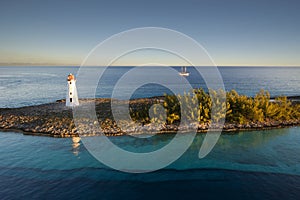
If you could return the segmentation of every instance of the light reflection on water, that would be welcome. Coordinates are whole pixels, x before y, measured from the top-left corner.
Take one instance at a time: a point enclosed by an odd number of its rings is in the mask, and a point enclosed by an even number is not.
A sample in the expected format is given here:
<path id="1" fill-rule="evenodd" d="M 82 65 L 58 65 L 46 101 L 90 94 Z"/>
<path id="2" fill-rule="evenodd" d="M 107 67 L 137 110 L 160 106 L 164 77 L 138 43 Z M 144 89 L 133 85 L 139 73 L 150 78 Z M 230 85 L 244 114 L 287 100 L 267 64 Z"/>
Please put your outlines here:
<path id="1" fill-rule="evenodd" d="M 203 133 L 196 136 L 192 145 L 182 157 L 166 168 L 158 171 L 146 174 L 128 174 L 112 170 L 100 163 L 92 157 L 82 144 L 74 144 L 70 138 L 60 139 L 44 137 L 24 136 L 18 133 L 0 132 L 0 199 L 17 199 L 22 198 L 39 199 L 42 195 L 51 198 L 62 199 L 71 198 L 75 199 L 89 197 L 110 199 L 131 198 L 156 199 L 197 197 L 221 199 L 221 198 L 242 199 L 297 199 L 300 195 L 300 127 L 262 131 L 242 132 L 232 135 L 222 135 L 212 152 L 203 159 L 198 159 L 198 153 L 204 137 Z M 0 107 L 15 107 L 45 103 L 65 98 L 66 89 L 65 80 L 66 75 L 70 73 L 76 74 L 77 67 L 0 67 Z M 227 91 L 233 89 L 244 94 L 253 95 L 262 88 L 270 91 L 272 95 L 299 95 L 300 75 L 300 68 L 229 68 L 220 68 Z M 114 143 L 127 150 L 138 152 L 148 152 L 161 148 L 172 139 L 175 135 L 158 135 L 151 138 L 141 139 L 127 136 L 115 137 L 110 138 Z M 130 68 L 115 67 L 108 70 L 102 81 L 103 85 L 97 89 L 97 97 L 110 97 L 115 81 Z M 156 85 L 148 85 L 138 90 L 135 97 L 144 97 L 161 95 L 167 90 Z M 189 80 L 194 87 L 206 87 L 192 72 Z M 83 97 L 90 94 L 79 94 Z"/>
<path id="2" fill-rule="evenodd" d="M 198 134 L 195 139 L 192 145 L 184 155 L 174 163 L 166 168 L 179 170 L 188 169 L 215 168 L 238 170 L 283 173 L 300 175 L 300 144 L 299 127 L 260 131 L 242 132 L 233 135 L 223 134 L 220 138 L 217 144 L 211 153 L 203 159 L 199 159 L 197 156 L 205 134 Z M 5 132 L 0 132 L 0 141 L 1 151 L 0 158 L 2 167 L 11 167 L 38 168 L 44 170 L 56 169 L 59 170 L 66 170 L 86 167 L 99 168 L 107 168 L 92 157 L 81 143 L 73 143 L 71 139 L 67 138 L 59 139 L 45 137 L 29 136 L 24 136 L 21 134 Z M 171 134 L 166 135 L 158 135 L 145 139 L 127 136 L 110 137 L 110 140 L 122 148 L 134 152 L 149 152 L 161 148 L 175 136 Z"/>
<path id="3" fill-rule="evenodd" d="M 34 136 L 25 136 L 21 134 L 6 132 L 0 132 L 0 145 L 1 149 L 0 160 L 0 196 L 19 197 L 18 194 L 24 195 L 28 197 L 38 198 L 42 195 L 54 198 L 84 198 L 92 193 L 96 197 L 119 199 L 123 193 L 133 198 L 147 194 L 145 199 L 154 198 L 153 189 L 163 194 L 169 191 L 168 195 L 175 198 L 184 197 L 184 193 L 177 193 L 181 190 L 188 192 L 191 196 L 197 195 L 197 191 L 202 191 L 202 195 L 217 198 L 227 196 L 231 198 L 259 199 L 266 198 L 277 199 L 281 196 L 293 198 L 300 195 L 298 188 L 300 184 L 300 127 L 291 127 L 293 128 L 278 129 L 262 131 L 242 132 L 232 135 L 222 135 L 212 152 L 206 157 L 198 160 L 198 152 L 205 134 L 198 134 L 192 145 L 182 157 L 166 168 L 155 172 L 144 174 L 129 174 L 112 170 L 100 163 L 92 157 L 82 144 L 74 144 L 71 139 L 67 138 L 60 139 Z M 127 136 L 111 137 L 110 139 L 124 149 L 137 152 L 145 152 L 162 147 L 172 139 L 173 135 L 158 135 L 151 138 L 143 139 Z M 217 193 L 208 188 L 217 188 Z M 245 192 L 252 195 L 244 197 Z M 164 194 L 161 198 L 167 198 Z M 17 189 L 20 193 L 15 193 Z"/>

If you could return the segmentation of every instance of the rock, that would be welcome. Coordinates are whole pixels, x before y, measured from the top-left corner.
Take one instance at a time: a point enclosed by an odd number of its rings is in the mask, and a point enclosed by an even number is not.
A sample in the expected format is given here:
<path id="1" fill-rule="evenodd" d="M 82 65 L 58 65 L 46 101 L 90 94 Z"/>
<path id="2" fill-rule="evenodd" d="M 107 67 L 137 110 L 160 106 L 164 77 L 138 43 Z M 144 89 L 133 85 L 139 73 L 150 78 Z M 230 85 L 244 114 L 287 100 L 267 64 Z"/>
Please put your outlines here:
<path id="1" fill-rule="evenodd" d="M 71 137 L 85 134 L 86 135 L 99 135 L 103 132 L 107 135 L 113 135 L 115 136 L 127 133 L 131 134 L 152 133 L 157 133 L 174 132 L 178 131 L 178 124 L 147 124 L 137 123 L 130 121 L 122 120 L 117 123 L 114 121 L 110 112 L 110 99 L 95 99 L 96 109 L 96 113 L 98 117 L 98 121 L 90 121 L 88 117 L 80 119 L 80 124 L 77 123 L 78 127 L 76 127 L 72 118 L 72 109 L 67 109 L 63 102 L 59 102 L 41 105 L 9 109 L 0 109 L 0 129 L 15 129 L 38 135 L 41 134 L 47 134 L 54 137 Z M 245 125 L 232 123 L 228 123 L 224 125 L 224 131 L 233 131 L 247 129 L 260 129 L 299 125 L 300 123 L 300 119 L 297 120 L 279 121 L 251 122 Z M 136 99 L 131 101 L 130 105 L 134 110 L 142 109 L 146 106 L 151 105 L 156 102 L 161 101 L 163 97 L 155 97 L 157 98 Z M 209 126 L 209 123 L 192 123 L 181 126 L 181 130 L 185 131 L 190 130 L 197 130 L 200 132 L 206 132 Z M 86 100 L 82 100 L 82 104 L 94 102 L 90 98 Z M 102 129 L 98 130 L 97 126 L 98 122 Z M 216 129 L 223 128 L 218 126 L 211 126 Z M 124 103 L 124 101 L 118 101 L 118 103 Z"/>

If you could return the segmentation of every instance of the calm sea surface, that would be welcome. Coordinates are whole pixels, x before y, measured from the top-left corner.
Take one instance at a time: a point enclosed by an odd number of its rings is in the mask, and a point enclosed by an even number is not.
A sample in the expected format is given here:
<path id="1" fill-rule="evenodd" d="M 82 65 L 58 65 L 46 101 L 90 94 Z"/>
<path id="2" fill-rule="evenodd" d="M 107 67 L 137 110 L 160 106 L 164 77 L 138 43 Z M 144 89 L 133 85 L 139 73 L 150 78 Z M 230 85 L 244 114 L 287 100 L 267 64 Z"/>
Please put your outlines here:
<path id="1" fill-rule="evenodd" d="M 192 145 L 184 155 L 174 163 L 159 171 L 143 174 L 131 174 L 115 171 L 105 166 L 92 157 L 82 143 L 78 148 L 72 144 L 72 140 L 67 138 L 60 139 L 32 136 L 25 136 L 19 133 L 7 132 L 0 132 L 0 199 L 167 199 L 273 199 L 300 199 L 300 127 L 287 128 L 262 131 L 241 132 L 233 135 L 222 135 L 212 152 L 202 159 L 198 158 L 199 150 L 205 135 L 201 134 L 197 135 Z M 45 103 L 65 98 L 66 90 L 66 75 L 71 72 L 75 74 L 78 68 L 72 67 L 0 67 L 0 107 L 15 107 Z M 220 68 L 226 90 L 236 89 L 239 93 L 253 95 L 262 88 L 270 91 L 272 96 L 282 95 L 300 95 L 300 68 L 227 68 Z M 140 139 L 127 136 L 113 137 L 109 139 L 126 149 L 139 152 L 146 151 L 150 147 L 155 149 L 162 147 L 172 139 L 174 135 L 159 135 L 148 139 Z M 131 68 L 116 67 L 108 70 L 105 74 L 95 96 L 110 97 L 115 82 Z M 161 95 L 169 90 L 157 85 L 148 85 L 141 88 L 135 93 L 133 97 L 143 97 Z M 196 87 L 205 87 L 203 81 L 193 76 L 193 68 L 188 70 L 192 73 L 188 78 L 191 84 Z M 167 74 L 163 75 L 168 78 Z"/>
<path id="2" fill-rule="evenodd" d="M 129 199 L 176 199 L 180 198 L 219 199 L 223 198 L 238 199 L 300 199 L 300 127 L 267 131 L 242 132 L 235 135 L 222 135 L 212 152 L 205 158 L 199 159 L 198 154 L 204 135 L 197 135 L 191 147 L 179 160 L 162 170 L 145 174 L 131 174 L 115 171 L 106 167 L 92 157 L 82 144 L 78 147 L 73 148 L 71 139 L 57 139 L 45 137 L 29 136 L 10 132 L 0 133 L 0 145 L 1 149 L 0 160 L 0 199 L 39 199 L 43 196 L 52 199 L 118 199 L 122 198 Z M 147 148 L 147 146 L 161 146 L 173 137 L 169 135 L 161 135 L 146 143 L 133 138 L 124 136 L 111 138 L 111 140 L 116 141 L 124 148 L 135 149 Z"/>
<path id="3" fill-rule="evenodd" d="M 17 107 L 52 102 L 56 100 L 65 98 L 66 94 L 66 76 L 70 73 L 76 74 L 79 67 L 0 67 L 0 107 Z M 236 89 L 239 93 L 253 96 L 261 89 L 269 90 L 272 96 L 285 95 L 300 95 L 300 67 L 285 67 L 281 68 L 269 67 L 221 67 L 219 70 L 222 76 L 226 90 Z M 99 82 L 99 87 L 97 88 L 96 97 L 111 97 L 113 89 L 117 81 L 127 72 L 132 68 L 128 67 L 110 67 L 105 72 Z M 148 84 L 138 89 L 133 95 L 134 98 L 162 95 L 170 90 L 156 84 Z M 204 81 L 196 72 L 194 68 L 188 68 L 190 75 L 187 79 L 194 88 L 206 88 Z M 166 80 L 175 87 L 180 87 L 181 83 L 174 81 L 174 77 L 166 73 L 160 73 L 158 74 L 149 74 L 149 76 L 158 76 Z M 123 85 L 123 91 L 125 95 L 130 85 Z M 81 98 L 90 96 L 91 94 L 80 93 L 79 96 Z M 176 70 L 180 71 L 179 66 Z M 89 70 L 98 70 L 92 68 Z"/>

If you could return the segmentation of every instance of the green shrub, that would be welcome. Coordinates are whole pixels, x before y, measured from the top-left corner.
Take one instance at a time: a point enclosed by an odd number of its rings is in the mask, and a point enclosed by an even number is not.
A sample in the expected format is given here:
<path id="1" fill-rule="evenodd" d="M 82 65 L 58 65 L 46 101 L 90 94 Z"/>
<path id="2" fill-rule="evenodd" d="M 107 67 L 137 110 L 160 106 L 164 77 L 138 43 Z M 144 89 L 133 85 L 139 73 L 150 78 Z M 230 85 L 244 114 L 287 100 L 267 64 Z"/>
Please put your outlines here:
<path id="1" fill-rule="evenodd" d="M 227 92 L 220 90 L 217 91 L 213 90 L 209 90 L 209 94 L 202 89 L 195 89 L 190 93 L 185 93 L 182 95 L 165 95 L 163 106 L 166 112 L 166 124 L 172 124 L 181 122 L 182 116 L 186 116 L 185 122 L 189 123 L 194 122 L 203 123 L 218 122 L 222 120 L 226 117 L 226 122 L 233 123 L 246 124 L 252 122 L 261 122 L 273 120 L 274 121 L 294 120 L 300 118 L 300 104 L 293 103 L 285 97 L 279 97 L 272 101 L 271 102 L 269 92 L 262 90 L 253 97 L 249 97 L 245 95 L 240 95 L 234 90 Z M 137 110 L 131 111 L 131 115 L 134 120 L 148 123 L 150 122 L 149 115 L 149 110 L 150 106 L 146 106 L 145 108 Z M 215 105 L 213 119 L 211 119 L 212 109 L 212 105 Z M 226 95 L 226 101 L 221 101 Z"/>

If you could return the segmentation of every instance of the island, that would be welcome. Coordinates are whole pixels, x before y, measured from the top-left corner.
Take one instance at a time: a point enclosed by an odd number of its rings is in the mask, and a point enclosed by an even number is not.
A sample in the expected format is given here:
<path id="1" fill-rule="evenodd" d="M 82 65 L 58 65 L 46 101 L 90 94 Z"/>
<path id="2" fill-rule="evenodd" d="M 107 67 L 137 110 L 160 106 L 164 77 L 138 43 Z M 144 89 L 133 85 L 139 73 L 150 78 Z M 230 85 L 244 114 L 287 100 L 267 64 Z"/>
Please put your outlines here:
<path id="1" fill-rule="evenodd" d="M 166 95 L 157 97 L 143 98 L 127 100 L 113 100 L 109 98 L 79 99 L 80 106 L 91 103 L 95 104 L 96 112 L 98 121 L 92 123 L 99 123 L 100 129 L 94 128 L 93 124 L 88 124 L 84 128 L 85 132 L 79 136 L 92 136 L 103 134 L 110 136 L 114 136 L 140 134 L 148 133 L 153 134 L 176 133 L 180 124 L 181 118 L 180 102 L 189 101 L 190 106 L 184 109 L 190 117 L 191 124 L 185 124 L 180 126 L 188 132 L 189 129 L 196 129 L 200 133 L 206 133 L 211 124 L 211 112 L 212 104 L 219 102 L 214 100 L 218 95 L 226 93 L 226 100 L 220 107 L 225 110 L 214 116 L 216 121 L 225 117 L 225 123 L 222 128 L 224 133 L 232 133 L 244 130 L 259 130 L 300 125 L 300 98 L 295 96 L 293 97 L 280 96 L 272 99 L 267 91 L 262 90 L 253 97 L 244 95 L 240 95 L 234 90 L 227 92 L 210 90 L 209 93 L 201 89 L 194 89 L 192 96 L 190 92 L 182 95 Z M 74 122 L 72 108 L 66 106 L 65 100 L 57 100 L 56 102 L 39 105 L 29 106 L 17 108 L 0 108 L 0 131 L 17 131 L 27 135 L 47 136 L 60 138 L 67 137 L 78 137 L 79 135 L 77 128 Z M 120 121 L 116 122 L 112 113 L 111 106 L 112 101 L 118 104 L 129 105 L 131 121 Z M 156 117 L 151 117 L 148 110 L 152 110 Z M 161 115 L 157 110 L 163 109 Z"/>

